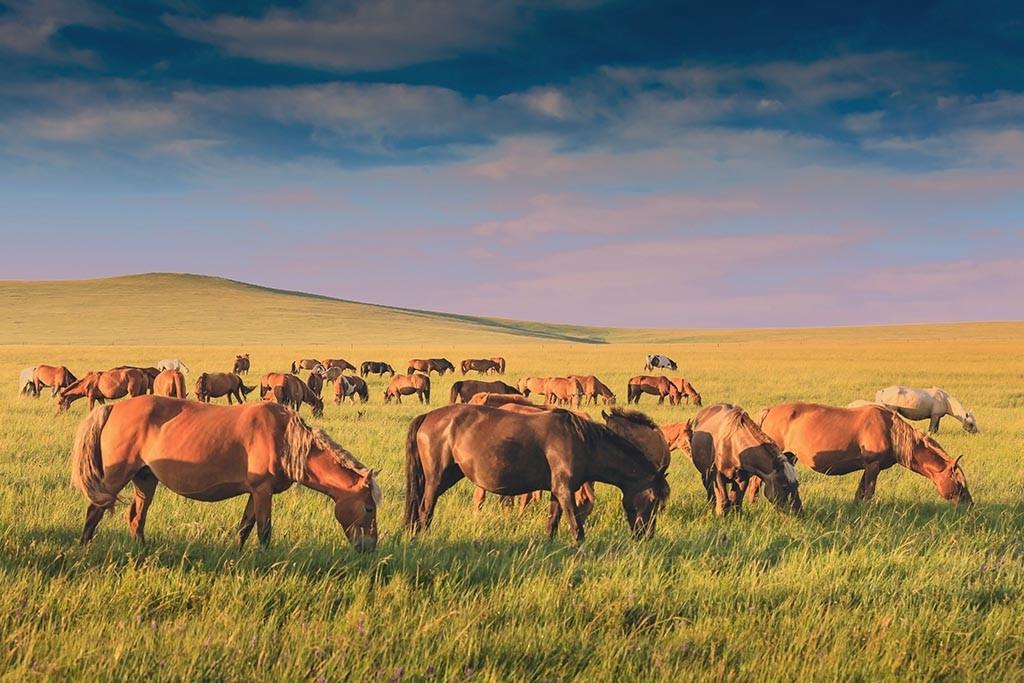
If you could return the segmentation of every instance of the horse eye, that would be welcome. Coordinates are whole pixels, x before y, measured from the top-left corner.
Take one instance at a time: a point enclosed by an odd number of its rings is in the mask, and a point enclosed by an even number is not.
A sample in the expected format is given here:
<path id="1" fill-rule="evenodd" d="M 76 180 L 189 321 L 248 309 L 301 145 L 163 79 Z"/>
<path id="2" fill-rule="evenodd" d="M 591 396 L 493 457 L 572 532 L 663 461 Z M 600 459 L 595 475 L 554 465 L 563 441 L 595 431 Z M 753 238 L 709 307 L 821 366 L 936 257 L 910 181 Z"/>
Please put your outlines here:
<path id="1" fill-rule="evenodd" d="M 376 509 L 375 506 L 371 505 L 366 505 L 365 508 L 365 512 L 369 514 L 370 514 L 374 513 Z"/>

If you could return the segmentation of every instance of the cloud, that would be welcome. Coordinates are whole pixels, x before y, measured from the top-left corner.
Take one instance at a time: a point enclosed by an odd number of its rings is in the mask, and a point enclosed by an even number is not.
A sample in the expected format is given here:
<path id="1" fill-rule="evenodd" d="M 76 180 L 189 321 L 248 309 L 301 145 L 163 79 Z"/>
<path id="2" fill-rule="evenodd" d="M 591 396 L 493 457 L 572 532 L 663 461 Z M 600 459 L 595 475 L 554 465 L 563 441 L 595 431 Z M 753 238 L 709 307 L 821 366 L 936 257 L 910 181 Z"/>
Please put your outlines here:
<path id="1" fill-rule="evenodd" d="M 111 13 L 86 0 L 78 1 L 56 0 L 15 0 L 6 7 L 6 12 L 0 13 L 0 54 L 41 59 L 53 62 L 71 62 L 92 63 L 95 56 L 86 51 L 62 49 L 54 45 L 53 38 L 61 28 L 71 25 L 87 25 L 96 26 L 117 24 L 119 20 Z"/>

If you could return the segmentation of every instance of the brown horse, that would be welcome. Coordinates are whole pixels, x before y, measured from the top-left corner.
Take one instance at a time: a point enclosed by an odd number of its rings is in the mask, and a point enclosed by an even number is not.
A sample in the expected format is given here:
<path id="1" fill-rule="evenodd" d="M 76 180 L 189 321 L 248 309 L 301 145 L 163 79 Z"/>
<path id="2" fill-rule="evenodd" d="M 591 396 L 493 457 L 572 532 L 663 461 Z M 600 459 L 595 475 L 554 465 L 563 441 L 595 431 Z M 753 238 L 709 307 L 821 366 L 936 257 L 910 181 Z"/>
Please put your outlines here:
<path id="1" fill-rule="evenodd" d="M 616 402 L 616 396 L 609 388 L 594 375 L 580 376 L 570 375 L 570 379 L 575 379 L 580 382 L 583 390 L 583 395 L 587 400 L 586 405 L 597 405 L 599 397 L 603 400 L 606 405 L 614 405 Z"/>
<path id="2" fill-rule="evenodd" d="M 628 381 L 627 396 L 628 403 L 639 404 L 640 397 L 644 393 L 655 395 L 659 397 L 658 404 L 663 404 L 665 397 L 669 398 L 671 404 L 678 403 L 680 394 L 679 390 L 674 383 L 664 376 L 651 376 L 639 375 L 632 378 Z"/>
<path id="3" fill-rule="evenodd" d="M 504 357 L 492 357 L 488 359 L 497 364 L 498 368 L 498 374 L 504 375 L 506 368 L 506 361 Z"/>
<path id="4" fill-rule="evenodd" d="M 195 386 L 196 399 L 201 402 L 209 402 L 213 398 L 227 396 L 229 406 L 233 399 L 240 404 L 245 402 L 245 397 L 255 389 L 255 387 L 246 386 L 238 375 L 231 373 L 222 373 L 218 372 L 208 373 L 203 372 L 197 379 Z"/>
<path id="5" fill-rule="evenodd" d="M 406 459 L 406 527 L 413 533 L 430 527 L 437 498 L 463 477 L 491 492 L 503 495 L 517 495 L 537 490 L 550 490 L 552 495 L 548 524 L 548 536 L 553 536 L 564 510 L 573 536 L 580 543 L 584 537 L 573 493 L 587 481 L 599 481 L 617 486 L 623 493 L 623 506 L 631 530 L 637 538 L 648 537 L 654 533 L 656 515 L 671 492 L 663 471 L 658 470 L 635 445 L 602 425 L 586 421 L 566 411 L 538 411 L 529 415 L 486 406 L 448 405 L 413 419 L 407 438 Z"/>
<path id="6" fill-rule="evenodd" d="M 526 377 L 520 379 L 517 385 L 518 392 L 527 397 L 532 393 L 536 393 L 544 395 L 544 388 L 546 383 L 551 377 Z"/>
<path id="7" fill-rule="evenodd" d="M 260 395 L 263 400 L 272 400 L 298 411 L 303 403 L 310 404 L 313 416 L 322 416 L 324 405 L 323 400 L 312 391 L 305 382 L 295 375 L 287 373 L 267 373 L 260 380 Z"/>
<path id="8" fill-rule="evenodd" d="M 693 405 L 698 407 L 702 406 L 702 398 L 690 381 L 682 377 L 669 380 L 677 387 L 679 398 L 677 402 L 684 399 L 688 404 L 692 402 Z"/>
<path id="9" fill-rule="evenodd" d="M 583 388 L 580 382 L 576 378 L 556 377 L 552 377 L 547 380 L 544 385 L 543 392 L 546 402 L 558 405 L 564 404 L 574 408 L 580 406 L 583 394 Z"/>
<path id="10" fill-rule="evenodd" d="M 325 371 L 322 372 L 315 368 L 309 375 L 306 381 L 308 387 L 317 397 L 321 397 L 323 388 Z"/>
<path id="11" fill-rule="evenodd" d="M 40 365 L 35 367 L 32 377 L 33 392 L 37 397 L 43 387 L 51 387 L 51 396 L 55 398 L 61 390 L 68 387 L 78 380 L 65 366 Z"/>
<path id="12" fill-rule="evenodd" d="M 430 359 L 411 359 L 408 363 L 407 374 L 411 374 L 416 371 L 429 375 L 431 371 L 436 371 L 439 375 L 443 375 L 449 371 L 454 373 L 455 369 L 454 365 L 448 360 L 444 358 L 432 358 Z"/>
<path id="13" fill-rule="evenodd" d="M 478 393 L 484 393 L 518 395 L 519 391 L 514 387 L 500 381 L 489 382 L 469 380 L 463 380 L 453 383 L 450 392 L 450 403 L 456 403 L 460 401 L 468 403 L 471 398 Z"/>
<path id="14" fill-rule="evenodd" d="M 475 371 L 481 374 L 486 374 L 493 371 L 494 372 L 500 374 L 500 366 L 498 362 L 490 359 L 465 359 L 461 361 L 461 371 L 464 376 L 471 370 Z"/>
<path id="15" fill-rule="evenodd" d="M 292 374 L 297 374 L 301 370 L 312 370 L 318 367 L 323 367 L 323 365 L 318 359 L 299 359 L 293 361 L 291 364 L 290 370 Z"/>
<path id="16" fill-rule="evenodd" d="M 81 542 L 90 541 L 105 511 L 112 510 L 123 487 L 134 482 L 134 492 L 127 519 L 132 536 L 143 543 L 146 516 L 159 482 L 184 497 L 207 502 L 218 501 L 242 495 L 249 496 L 238 530 L 237 543 L 242 546 L 255 525 L 262 545 L 270 542 L 272 496 L 298 483 L 332 497 L 335 517 L 352 545 L 361 552 L 375 549 L 377 541 L 376 511 L 382 496 L 374 473 L 322 431 L 311 429 L 293 412 L 279 405 L 260 403 L 234 407 L 217 406 L 164 397 L 148 396 L 93 410 L 78 427 L 71 459 L 71 481 L 89 500 Z"/>
<path id="17" fill-rule="evenodd" d="M 796 472 L 792 461 L 783 455 L 776 443 L 766 435 L 742 408 L 727 404 L 718 404 L 704 409 L 687 424 L 693 462 L 701 473 L 706 490 L 714 497 L 716 514 L 723 515 L 731 511 L 740 512 L 744 494 L 751 477 L 758 476 L 765 484 L 766 496 L 780 509 L 788 509 L 798 514 L 802 509 Z"/>
<path id="18" fill-rule="evenodd" d="M 323 365 L 327 370 L 331 370 L 333 368 L 338 368 L 342 371 L 349 370 L 356 373 L 357 368 L 346 360 L 338 358 L 336 359 L 327 359 L 323 361 Z"/>
<path id="19" fill-rule="evenodd" d="M 662 425 L 660 428 L 669 446 L 670 452 L 678 449 L 689 455 L 690 450 L 689 436 L 687 430 L 688 422 L 681 422 Z"/>
<path id="20" fill-rule="evenodd" d="M 387 374 L 394 376 L 395 372 L 391 365 L 385 362 L 379 361 L 364 361 L 361 365 L 360 370 L 360 374 L 363 378 L 371 374 L 376 374 L 380 376 Z"/>
<path id="21" fill-rule="evenodd" d="M 547 406 L 537 406 L 527 398 L 517 393 L 509 394 L 480 392 L 471 396 L 470 400 L 464 402 L 473 405 L 486 405 L 494 407 L 499 407 L 512 404 L 516 405 L 525 406 L 541 409 Z"/>
<path id="22" fill-rule="evenodd" d="M 174 370 L 164 370 L 153 380 L 152 387 L 152 393 L 156 395 L 178 398 L 187 398 L 187 394 L 184 375 L 180 371 Z"/>
<path id="23" fill-rule="evenodd" d="M 345 398 L 349 398 L 354 405 L 357 395 L 365 404 L 369 399 L 369 393 L 367 383 L 360 377 L 352 375 L 342 375 L 336 380 L 334 402 L 338 404 L 342 403 Z"/>
<path id="24" fill-rule="evenodd" d="M 145 367 L 137 366 L 124 365 L 111 368 L 109 370 L 127 370 L 132 369 L 141 371 L 146 376 L 148 384 L 146 393 L 153 394 L 153 384 L 156 378 L 162 371 L 160 368 L 151 366 Z"/>
<path id="25" fill-rule="evenodd" d="M 249 354 L 247 353 L 242 355 L 236 355 L 232 371 L 237 375 L 248 374 L 250 367 L 250 361 Z"/>
<path id="26" fill-rule="evenodd" d="M 57 413 L 67 410 L 74 401 L 83 398 L 88 398 L 90 411 L 97 402 L 104 403 L 106 399 L 116 399 L 128 396 L 136 397 L 145 394 L 149 389 L 150 381 L 147 375 L 137 368 L 124 368 L 98 372 L 91 372 L 57 393 Z"/>
<path id="27" fill-rule="evenodd" d="M 958 458 L 953 461 L 936 441 L 905 422 L 891 410 L 881 406 L 869 405 L 851 409 L 804 403 L 787 403 L 774 406 L 762 412 L 761 421 L 764 431 L 786 452 L 794 454 L 804 465 L 815 471 L 828 475 L 840 475 L 863 470 L 855 500 L 870 500 L 874 494 L 879 472 L 898 464 L 930 479 L 942 497 L 951 502 L 969 504 L 973 502 Z"/>
<path id="28" fill-rule="evenodd" d="M 418 373 L 408 375 L 400 375 L 393 377 L 384 392 L 384 403 L 390 403 L 392 399 L 397 403 L 401 404 L 401 396 L 415 394 L 421 403 L 430 404 L 430 380 L 429 375 Z"/>

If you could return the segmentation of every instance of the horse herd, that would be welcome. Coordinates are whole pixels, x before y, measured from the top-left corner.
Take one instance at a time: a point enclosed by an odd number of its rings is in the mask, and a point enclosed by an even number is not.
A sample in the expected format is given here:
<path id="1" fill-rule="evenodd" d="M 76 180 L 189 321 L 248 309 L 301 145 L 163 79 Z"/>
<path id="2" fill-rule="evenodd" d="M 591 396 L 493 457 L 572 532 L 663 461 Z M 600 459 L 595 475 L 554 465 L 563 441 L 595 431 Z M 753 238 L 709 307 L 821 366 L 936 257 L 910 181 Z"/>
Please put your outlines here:
<path id="1" fill-rule="evenodd" d="M 684 452 L 699 474 L 706 497 L 719 515 L 733 512 L 762 495 L 782 511 L 802 512 L 796 464 L 829 476 L 862 472 L 856 500 L 872 499 L 879 472 L 898 464 L 930 479 L 942 498 L 961 505 L 973 503 L 959 458 L 951 459 L 936 441 L 904 420 L 928 419 L 934 433 L 943 414 L 953 415 L 970 434 L 978 431 L 974 416 L 944 390 L 892 387 L 879 391 L 874 402 L 858 401 L 845 407 L 796 402 L 767 407 L 754 418 L 739 406 L 723 403 L 703 407 L 700 395 L 687 380 L 641 375 L 628 380 L 629 403 L 645 392 L 677 404 L 685 399 L 703 408 L 689 421 L 658 425 L 641 412 L 614 406 L 616 396 L 595 375 L 564 377 L 527 377 L 514 386 L 501 381 L 461 380 L 452 385 L 451 404 L 414 417 L 407 432 L 405 526 L 414 535 L 430 526 L 438 498 L 464 477 L 475 484 L 474 505 L 481 506 L 488 491 L 510 506 L 517 496 L 523 508 L 550 491 L 547 531 L 553 537 L 563 515 L 576 542 L 583 541 L 585 521 L 596 502 L 595 481 L 620 488 L 625 518 L 635 538 L 650 537 L 670 491 L 666 476 L 673 450 Z M 302 404 L 312 405 L 314 416 L 323 412 L 322 383 L 335 382 L 337 402 L 354 394 L 367 401 L 366 374 L 391 375 L 384 401 L 414 394 L 429 404 L 430 374 L 456 371 L 447 359 L 412 359 L 404 376 L 382 361 L 365 361 L 359 369 L 341 359 L 293 361 L 289 372 L 268 373 L 260 379 L 260 402 L 245 404 L 250 357 L 238 354 L 231 373 L 201 373 L 194 384 L 197 401 L 188 401 L 181 360 L 167 359 L 150 368 L 123 366 L 77 378 L 65 367 L 40 365 L 22 372 L 21 394 L 37 396 L 47 386 L 63 411 L 77 398 L 89 397 L 90 413 L 78 427 L 72 452 L 72 480 L 89 501 L 82 541 L 91 539 L 100 520 L 130 481 L 134 489 L 127 520 L 133 536 L 143 541 L 146 516 L 158 483 L 195 500 L 217 501 L 241 495 L 249 496 L 236 539 L 241 546 L 255 527 L 262 544 L 270 541 L 271 497 L 296 483 L 324 493 L 334 501 L 335 517 L 356 550 L 373 550 L 378 539 L 376 511 L 382 495 L 374 472 L 324 432 L 310 427 L 297 414 Z M 461 371 L 500 374 L 506 370 L 504 358 L 462 360 Z M 584 400 L 608 404 L 599 421 L 578 410 Z M 648 356 L 645 368 L 677 368 L 677 364 L 663 355 Z M 92 406 L 123 395 L 134 398 L 114 405 Z M 228 396 L 229 407 L 208 404 L 216 396 Z M 302 369 L 311 371 L 305 382 L 297 376 Z"/>

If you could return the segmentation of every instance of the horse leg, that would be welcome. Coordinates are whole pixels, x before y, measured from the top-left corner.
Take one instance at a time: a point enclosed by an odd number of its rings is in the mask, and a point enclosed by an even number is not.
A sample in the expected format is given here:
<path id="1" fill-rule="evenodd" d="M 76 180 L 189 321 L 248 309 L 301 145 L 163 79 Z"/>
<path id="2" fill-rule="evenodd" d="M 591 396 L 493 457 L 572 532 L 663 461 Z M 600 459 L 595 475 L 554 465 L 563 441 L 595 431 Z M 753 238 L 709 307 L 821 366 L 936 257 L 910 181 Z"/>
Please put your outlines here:
<path id="1" fill-rule="evenodd" d="M 721 473 L 716 471 L 713 475 L 713 486 L 715 498 L 715 511 L 717 516 L 723 516 L 730 511 L 731 504 L 730 504 L 728 492 L 729 481 Z"/>
<path id="2" fill-rule="evenodd" d="M 474 510 L 479 511 L 482 509 L 486 496 L 486 490 L 478 486 L 474 488 L 473 501 Z"/>
<path id="3" fill-rule="evenodd" d="M 250 495 L 256 524 L 259 542 L 265 547 L 269 544 L 272 530 L 271 515 L 272 489 L 271 484 L 264 484 L 252 491 Z"/>
<path id="4" fill-rule="evenodd" d="M 549 512 L 549 516 L 547 526 L 547 532 L 550 540 L 554 539 L 562 513 L 562 508 L 555 495 L 552 493 L 550 501 Z"/>
<path id="5" fill-rule="evenodd" d="M 749 480 L 746 492 L 744 497 L 745 501 L 749 504 L 753 503 L 758 495 L 759 489 L 763 482 L 761 478 L 757 476 L 751 476 Z"/>
<path id="6" fill-rule="evenodd" d="M 238 531 L 236 539 L 236 544 L 239 549 L 243 547 L 251 532 L 256 522 L 254 507 L 253 496 L 250 494 L 244 511 L 238 527 Z"/>
<path id="7" fill-rule="evenodd" d="M 929 428 L 929 433 L 938 433 L 940 426 L 940 422 L 942 415 L 934 414 L 931 417 Z"/>
<path id="8" fill-rule="evenodd" d="M 869 500 L 874 496 L 877 477 L 881 469 L 879 465 L 871 463 L 864 467 L 863 474 L 854 500 L 865 502 Z"/>
<path id="9" fill-rule="evenodd" d="M 430 526 L 438 498 L 452 486 L 465 476 L 461 469 L 455 464 L 443 471 L 435 482 L 428 480 L 424 488 L 422 507 L 420 513 L 420 530 L 426 530 Z"/>
<path id="10" fill-rule="evenodd" d="M 568 527 L 577 544 L 582 543 L 584 539 L 584 530 L 579 518 L 579 513 L 575 501 L 575 495 L 566 481 L 553 482 L 553 489 L 552 494 L 557 500 L 561 509 L 566 514 Z"/>
<path id="11" fill-rule="evenodd" d="M 132 502 L 128 512 L 128 522 L 131 535 L 140 543 L 145 543 L 144 530 L 148 509 L 152 502 L 159 481 L 149 468 L 142 468 L 133 479 L 134 489 L 135 489 Z"/>
<path id="12" fill-rule="evenodd" d="M 121 466 L 112 466 L 104 473 L 103 482 L 104 488 L 114 496 L 113 500 L 107 505 L 99 506 L 91 503 L 88 505 L 85 523 L 80 541 L 83 544 L 88 542 L 93 538 L 95 531 L 105 512 L 112 510 L 116 501 L 116 497 L 128 482 L 134 478 L 138 471 L 126 471 L 126 466 L 122 464 Z"/>
<path id="13" fill-rule="evenodd" d="M 710 471 L 701 473 L 702 482 L 705 489 L 708 503 L 714 505 L 716 500 L 715 487 L 715 474 L 713 470 L 708 470 Z"/>

